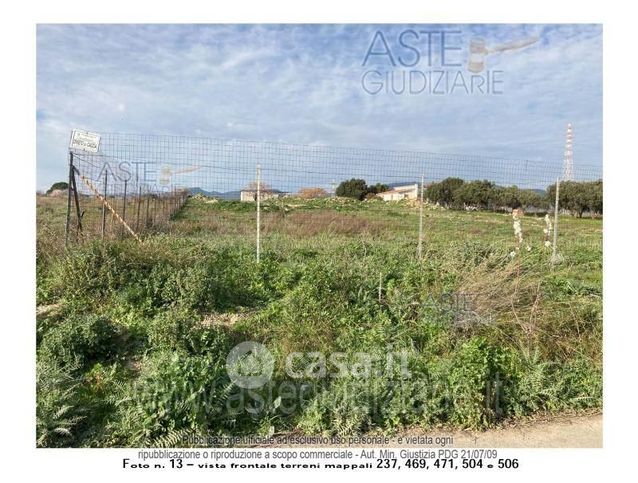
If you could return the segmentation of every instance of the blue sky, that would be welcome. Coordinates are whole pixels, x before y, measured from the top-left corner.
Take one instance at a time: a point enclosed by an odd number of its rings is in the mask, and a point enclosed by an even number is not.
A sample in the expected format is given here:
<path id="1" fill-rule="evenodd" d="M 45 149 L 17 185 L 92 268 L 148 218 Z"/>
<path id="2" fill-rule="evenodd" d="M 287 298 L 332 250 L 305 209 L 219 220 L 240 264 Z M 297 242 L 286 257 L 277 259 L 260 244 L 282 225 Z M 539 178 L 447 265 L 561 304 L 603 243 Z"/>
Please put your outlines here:
<path id="1" fill-rule="evenodd" d="M 316 145 L 364 147 L 478 155 L 562 163 L 566 123 L 573 122 L 575 166 L 594 170 L 602 167 L 602 26 L 591 25 L 201 25 L 38 25 L 37 33 L 37 188 L 42 189 L 65 178 L 69 132 L 74 127 L 100 132 L 128 132 L 276 141 Z M 434 94 L 366 94 L 361 85 L 362 74 L 371 68 L 390 69 L 386 56 L 378 56 L 366 66 L 361 65 L 376 31 L 381 31 L 394 53 L 410 54 L 398 45 L 397 36 L 405 30 L 460 30 L 450 45 L 463 47 L 457 54 L 466 73 L 468 39 L 482 36 L 488 47 L 536 35 L 539 41 L 521 50 L 487 55 L 486 69 L 502 71 L 503 82 L 501 95 Z M 425 60 L 410 69 L 430 70 Z M 418 48 L 427 45 L 420 39 Z"/>

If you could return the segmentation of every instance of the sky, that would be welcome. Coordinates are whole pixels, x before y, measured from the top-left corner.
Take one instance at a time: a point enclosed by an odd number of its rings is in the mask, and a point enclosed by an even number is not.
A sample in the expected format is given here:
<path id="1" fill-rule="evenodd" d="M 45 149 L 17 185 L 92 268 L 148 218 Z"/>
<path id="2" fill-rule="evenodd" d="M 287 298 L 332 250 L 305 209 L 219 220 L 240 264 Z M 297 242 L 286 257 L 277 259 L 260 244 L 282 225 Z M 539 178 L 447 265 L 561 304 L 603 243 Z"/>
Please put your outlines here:
<path id="1" fill-rule="evenodd" d="M 591 25 L 392 25 L 39 25 L 37 29 L 37 189 L 46 189 L 54 182 L 66 179 L 70 130 L 77 128 L 97 132 L 138 133 L 292 143 L 316 146 L 337 146 L 444 153 L 539 161 L 561 167 L 568 121 L 574 126 L 574 171 L 602 171 L 602 26 Z M 484 56 L 484 77 L 492 74 L 494 93 L 467 88 L 472 74 L 468 69 L 469 41 L 481 37 L 490 53 Z M 438 71 L 461 76 L 465 88 L 422 89 L 422 72 L 436 77 Z M 402 76 L 417 70 L 411 93 L 400 89 Z M 528 46 L 499 52 L 500 45 L 531 38 Z M 372 94 L 385 76 L 384 88 L 392 85 L 387 78 L 397 79 L 395 89 Z"/>

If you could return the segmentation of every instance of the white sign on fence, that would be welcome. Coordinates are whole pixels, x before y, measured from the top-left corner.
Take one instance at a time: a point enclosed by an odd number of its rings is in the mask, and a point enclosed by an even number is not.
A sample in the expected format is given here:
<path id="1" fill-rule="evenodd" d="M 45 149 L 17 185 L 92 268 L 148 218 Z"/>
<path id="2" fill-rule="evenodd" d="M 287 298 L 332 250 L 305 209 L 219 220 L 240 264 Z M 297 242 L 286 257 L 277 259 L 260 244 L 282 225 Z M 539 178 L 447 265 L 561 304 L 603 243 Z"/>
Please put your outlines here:
<path id="1" fill-rule="evenodd" d="M 100 136 L 99 134 L 86 131 L 82 130 L 74 129 L 72 132 L 70 144 L 70 149 L 76 149 L 94 153 L 98 153 L 100 141 Z"/>

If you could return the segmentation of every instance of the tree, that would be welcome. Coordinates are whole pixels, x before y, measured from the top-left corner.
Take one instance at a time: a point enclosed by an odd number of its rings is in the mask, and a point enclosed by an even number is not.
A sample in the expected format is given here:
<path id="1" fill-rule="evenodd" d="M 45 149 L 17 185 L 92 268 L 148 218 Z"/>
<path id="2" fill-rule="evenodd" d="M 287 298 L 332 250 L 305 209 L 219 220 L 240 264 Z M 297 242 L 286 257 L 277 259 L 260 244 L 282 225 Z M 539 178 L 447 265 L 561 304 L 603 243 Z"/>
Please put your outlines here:
<path id="1" fill-rule="evenodd" d="M 341 182 L 335 191 L 337 196 L 353 198 L 358 200 L 362 200 L 367 192 L 367 186 L 365 180 L 361 179 L 356 179 L 354 178 L 349 180 Z"/>
<path id="2" fill-rule="evenodd" d="M 378 183 L 374 185 L 368 186 L 365 180 L 353 178 L 351 179 L 340 183 L 336 190 L 336 194 L 337 196 L 353 198 L 362 201 L 368 194 L 376 194 L 388 190 L 388 188 L 385 184 Z"/>
<path id="3" fill-rule="evenodd" d="M 442 204 L 447 207 L 453 204 L 455 197 L 454 198 L 456 191 L 465 183 L 461 178 L 448 177 L 440 182 L 434 183 L 427 187 L 425 195 L 429 201 Z"/>
<path id="4" fill-rule="evenodd" d="M 492 182 L 485 180 L 477 180 L 462 184 L 454 193 L 454 201 L 459 204 L 466 205 L 471 205 L 486 209 L 490 207 L 495 199 L 495 192 L 494 185 Z"/>
<path id="5" fill-rule="evenodd" d="M 593 182 L 587 183 L 585 187 L 586 191 L 585 197 L 586 196 L 588 206 L 588 210 L 592 216 L 603 213 L 603 184 L 602 180 L 598 180 Z"/>
<path id="6" fill-rule="evenodd" d="M 511 186 L 507 187 L 495 187 L 495 202 L 499 207 L 503 208 L 508 207 L 506 208 L 516 209 L 522 206 L 520 189 L 516 186 Z"/>
<path id="7" fill-rule="evenodd" d="M 49 194 L 54 191 L 63 190 L 67 190 L 68 188 L 68 183 L 66 182 L 55 182 L 46 192 L 46 194 Z"/>
<path id="8" fill-rule="evenodd" d="M 514 185 L 513 186 L 503 187 L 494 187 L 494 203 L 499 207 L 506 207 L 512 209 L 531 207 L 541 208 L 547 205 L 546 204 L 541 196 L 533 190 L 525 189 L 521 189 Z"/>
<path id="9" fill-rule="evenodd" d="M 388 186 L 381 183 L 376 183 L 375 185 L 367 187 L 367 193 L 376 195 L 376 194 L 390 190 Z"/>
<path id="10" fill-rule="evenodd" d="M 603 186 L 602 180 L 591 182 L 586 182 L 564 181 L 560 183 L 559 207 L 567 210 L 573 215 L 581 218 L 584 212 L 589 212 L 592 214 L 602 214 L 603 208 L 603 198 L 602 194 Z M 556 187 L 554 183 L 547 188 L 547 198 L 549 202 L 553 204 L 555 200 Z"/>
<path id="11" fill-rule="evenodd" d="M 548 204 L 543 196 L 538 192 L 534 190 L 528 189 L 520 190 L 520 200 L 523 207 L 532 207 L 544 209 L 548 209 Z"/>
<path id="12" fill-rule="evenodd" d="M 584 184 L 571 181 L 563 183 L 561 186 L 560 201 L 565 207 L 578 217 L 582 217 L 582 215 L 588 208 L 587 190 Z"/>

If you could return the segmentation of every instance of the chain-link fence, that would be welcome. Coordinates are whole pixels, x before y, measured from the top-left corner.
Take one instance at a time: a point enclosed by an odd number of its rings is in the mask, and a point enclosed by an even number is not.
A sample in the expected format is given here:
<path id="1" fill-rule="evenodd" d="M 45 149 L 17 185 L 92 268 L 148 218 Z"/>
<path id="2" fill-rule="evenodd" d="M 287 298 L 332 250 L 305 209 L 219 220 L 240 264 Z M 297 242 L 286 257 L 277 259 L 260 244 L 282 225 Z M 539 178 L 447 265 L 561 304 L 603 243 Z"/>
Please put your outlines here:
<path id="1" fill-rule="evenodd" d="M 449 232 L 460 238 L 500 232 L 511 238 L 511 223 L 505 228 L 494 226 L 494 219 L 480 214 L 524 212 L 545 220 L 543 231 L 546 243 L 550 238 L 545 213 L 558 222 L 558 212 L 554 213 L 555 183 L 561 179 L 561 211 L 577 216 L 599 217 L 602 209 L 602 167 L 575 162 L 570 180 L 563 180 L 563 162 L 555 160 L 521 160 L 425 152 L 245 141 L 157 135 L 101 133 L 96 153 L 74 148 L 70 152 L 69 189 L 67 203 L 67 241 L 106 237 L 132 236 L 140 240 L 149 231 L 172 229 L 188 234 L 206 233 L 210 236 L 240 235 L 255 238 L 258 255 L 263 243 L 278 235 L 300 237 L 320 235 L 404 238 L 413 240 L 420 250 L 433 222 L 455 224 Z M 475 222 L 470 223 L 466 215 L 473 214 Z M 446 215 L 433 216 L 435 210 Z"/>

